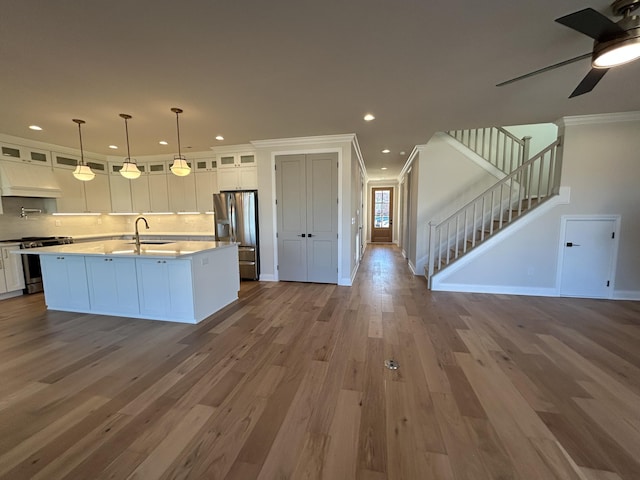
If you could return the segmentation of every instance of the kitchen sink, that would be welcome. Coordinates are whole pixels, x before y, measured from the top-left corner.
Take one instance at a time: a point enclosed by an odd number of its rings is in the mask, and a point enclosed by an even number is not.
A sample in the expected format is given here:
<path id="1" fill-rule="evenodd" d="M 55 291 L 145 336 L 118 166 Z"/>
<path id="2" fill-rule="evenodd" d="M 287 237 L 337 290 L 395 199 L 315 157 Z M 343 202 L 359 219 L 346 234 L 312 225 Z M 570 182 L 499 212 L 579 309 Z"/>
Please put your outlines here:
<path id="1" fill-rule="evenodd" d="M 175 243 L 176 242 L 168 241 L 157 241 L 149 240 L 147 241 L 140 241 L 140 245 L 162 245 L 171 243 Z M 128 244 L 133 245 L 137 242 L 128 242 Z"/>

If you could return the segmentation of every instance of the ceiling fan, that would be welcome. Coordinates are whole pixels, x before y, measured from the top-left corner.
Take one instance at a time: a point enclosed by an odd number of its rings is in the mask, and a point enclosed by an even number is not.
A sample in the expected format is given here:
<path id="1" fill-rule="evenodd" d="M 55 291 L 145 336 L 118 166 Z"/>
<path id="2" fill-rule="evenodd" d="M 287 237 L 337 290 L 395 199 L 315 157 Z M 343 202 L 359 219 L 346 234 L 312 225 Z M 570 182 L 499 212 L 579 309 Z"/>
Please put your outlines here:
<path id="1" fill-rule="evenodd" d="M 555 21 L 594 39 L 593 51 L 589 53 L 525 74 L 501 83 L 495 86 L 503 86 L 591 57 L 592 61 L 592 68 L 568 98 L 572 98 L 590 92 L 604 76 L 610 68 L 627 63 L 640 58 L 640 16 L 632 14 L 640 5 L 640 0 L 615 0 L 611 6 L 614 15 L 624 17 L 616 23 L 592 8 L 587 8 L 559 18 Z"/>

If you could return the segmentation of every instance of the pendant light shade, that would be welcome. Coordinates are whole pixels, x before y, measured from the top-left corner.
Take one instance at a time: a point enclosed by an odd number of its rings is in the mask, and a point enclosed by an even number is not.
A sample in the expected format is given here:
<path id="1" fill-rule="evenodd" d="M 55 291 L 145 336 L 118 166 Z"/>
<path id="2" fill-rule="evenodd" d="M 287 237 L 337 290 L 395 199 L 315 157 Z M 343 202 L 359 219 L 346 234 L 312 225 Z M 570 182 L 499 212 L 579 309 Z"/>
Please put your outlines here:
<path id="1" fill-rule="evenodd" d="M 131 179 L 136 179 L 142 174 L 138 168 L 135 160 L 131 158 L 130 153 L 129 141 L 128 128 L 128 120 L 132 118 L 131 115 L 125 114 L 118 115 L 125 120 L 125 128 L 127 147 L 127 156 L 124 160 L 122 168 L 120 169 L 120 173 L 124 178 Z"/>
<path id="2" fill-rule="evenodd" d="M 73 176 L 77 179 L 83 181 L 88 181 L 92 180 L 95 176 L 95 174 L 88 165 L 84 163 L 83 146 L 81 128 L 82 124 L 87 123 L 83 120 L 77 119 L 72 119 L 72 121 L 78 125 L 80 143 L 81 159 L 73 173 Z"/>
<path id="3" fill-rule="evenodd" d="M 178 154 L 174 156 L 174 161 L 170 169 L 173 174 L 179 176 L 187 176 L 191 171 L 191 167 L 189 166 L 185 157 L 181 155 L 180 144 L 179 116 L 184 110 L 175 107 L 170 110 L 176 114 L 177 139 L 178 145 Z"/>

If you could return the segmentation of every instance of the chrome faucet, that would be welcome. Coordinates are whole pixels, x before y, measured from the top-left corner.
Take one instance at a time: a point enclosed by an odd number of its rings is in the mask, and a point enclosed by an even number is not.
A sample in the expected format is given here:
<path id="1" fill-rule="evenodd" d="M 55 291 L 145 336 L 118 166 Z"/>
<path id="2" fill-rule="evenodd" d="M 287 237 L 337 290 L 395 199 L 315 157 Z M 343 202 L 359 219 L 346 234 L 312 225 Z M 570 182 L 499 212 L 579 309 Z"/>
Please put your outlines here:
<path id="1" fill-rule="evenodd" d="M 141 216 L 136 218 L 135 223 L 135 241 L 136 249 L 139 250 L 140 248 L 140 238 L 138 228 L 138 221 L 143 220 L 145 224 L 146 229 L 150 229 L 147 220 L 143 217 Z"/>

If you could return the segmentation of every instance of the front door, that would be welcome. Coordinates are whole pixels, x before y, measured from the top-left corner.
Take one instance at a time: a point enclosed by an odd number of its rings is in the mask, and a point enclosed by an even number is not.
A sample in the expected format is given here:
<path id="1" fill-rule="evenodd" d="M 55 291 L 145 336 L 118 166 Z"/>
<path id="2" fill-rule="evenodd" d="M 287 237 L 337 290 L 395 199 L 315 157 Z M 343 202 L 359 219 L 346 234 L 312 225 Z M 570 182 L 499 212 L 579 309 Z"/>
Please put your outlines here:
<path id="1" fill-rule="evenodd" d="M 371 242 L 391 243 L 393 240 L 392 225 L 393 227 L 393 188 L 389 187 L 382 188 L 372 188 L 372 221 Z"/>
<path id="2" fill-rule="evenodd" d="M 611 298 L 611 277 L 615 260 L 617 219 L 609 217 L 596 219 L 589 218 L 573 219 L 565 219 L 565 230 L 564 241 L 562 245 L 562 263 L 560 287 L 560 295 L 565 296 L 599 298 Z"/>

